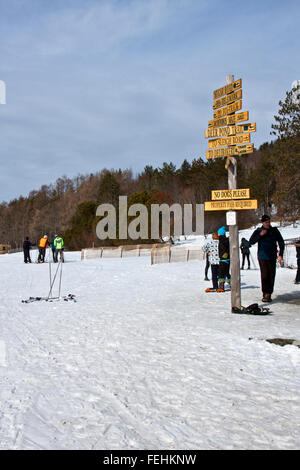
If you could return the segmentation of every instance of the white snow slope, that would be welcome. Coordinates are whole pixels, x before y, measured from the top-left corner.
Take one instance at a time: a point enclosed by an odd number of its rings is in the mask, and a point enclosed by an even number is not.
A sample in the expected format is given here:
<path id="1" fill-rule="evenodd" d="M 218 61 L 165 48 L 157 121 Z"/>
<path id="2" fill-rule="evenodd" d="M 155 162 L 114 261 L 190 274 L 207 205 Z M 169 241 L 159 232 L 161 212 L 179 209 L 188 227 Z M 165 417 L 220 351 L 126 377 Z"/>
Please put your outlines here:
<path id="1" fill-rule="evenodd" d="M 0 299 L 0 449 L 296 449 L 300 447 L 300 349 L 293 345 L 281 347 L 264 341 L 276 337 L 300 340 L 300 286 L 293 284 L 295 270 L 278 268 L 271 316 L 234 315 L 230 313 L 230 292 L 222 294 L 205 294 L 203 290 L 211 284 L 204 281 L 204 262 L 179 263 L 151 266 L 149 258 L 108 259 L 80 261 L 80 253 L 67 253 L 63 271 L 63 294 L 76 293 L 78 302 L 39 302 L 24 305 L 20 300 L 33 296 L 45 296 L 49 291 L 49 265 L 24 265 L 21 254 L 0 256 L 1 293 Z M 259 270 L 242 271 L 242 304 L 247 305 L 261 300 Z"/>

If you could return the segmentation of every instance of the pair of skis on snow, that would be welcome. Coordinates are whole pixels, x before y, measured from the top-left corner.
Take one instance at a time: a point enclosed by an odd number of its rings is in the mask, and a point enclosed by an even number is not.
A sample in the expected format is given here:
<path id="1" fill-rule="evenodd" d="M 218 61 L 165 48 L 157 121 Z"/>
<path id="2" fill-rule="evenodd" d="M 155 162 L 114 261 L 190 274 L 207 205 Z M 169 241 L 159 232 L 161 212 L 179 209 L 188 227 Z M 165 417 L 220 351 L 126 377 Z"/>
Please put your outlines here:
<path id="1" fill-rule="evenodd" d="M 71 301 L 76 302 L 76 296 L 72 294 L 68 294 L 68 295 L 60 297 L 29 297 L 29 299 L 23 300 L 22 299 L 22 303 L 30 303 L 38 301 L 42 301 L 51 302 L 61 300 L 67 301 Z"/>
<path id="2" fill-rule="evenodd" d="M 239 314 L 263 315 L 266 315 L 270 313 L 270 308 L 268 307 L 260 307 L 257 303 L 253 303 L 247 307 L 240 306 L 242 307 L 233 307 L 232 309 L 232 313 Z M 220 293 L 232 290 L 230 289 L 221 290 L 211 289 L 206 289 L 205 292 L 211 292 Z"/>
<path id="3" fill-rule="evenodd" d="M 246 307 L 240 306 L 242 307 L 232 307 L 232 313 L 237 314 L 241 314 L 260 315 L 267 315 L 271 312 L 269 307 L 260 307 L 257 303 L 253 303 Z"/>
<path id="4" fill-rule="evenodd" d="M 64 260 L 60 259 L 57 266 L 54 276 L 52 278 L 51 265 L 51 260 L 49 263 L 49 280 L 50 284 L 49 287 L 49 292 L 48 297 L 29 297 L 29 299 L 23 300 L 22 299 L 22 303 L 30 303 L 38 301 L 45 301 L 49 302 L 62 300 L 67 301 L 71 301 L 76 302 L 76 296 L 73 294 L 69 294 L 61 297 L 62 274 L 62 264 Z M 59 283 L 58 290 L 58 296 L 54 296 L 53 291 L 56 279 Z"/>

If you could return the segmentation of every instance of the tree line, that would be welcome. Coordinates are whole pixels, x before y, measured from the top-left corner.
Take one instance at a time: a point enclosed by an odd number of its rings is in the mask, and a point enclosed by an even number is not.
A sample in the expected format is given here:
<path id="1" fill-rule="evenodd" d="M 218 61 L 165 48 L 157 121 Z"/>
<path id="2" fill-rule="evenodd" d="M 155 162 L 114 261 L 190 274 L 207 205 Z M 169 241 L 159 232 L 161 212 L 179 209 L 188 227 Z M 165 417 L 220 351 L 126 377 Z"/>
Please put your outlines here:
<path id="1" fill-rule="evenodd" d="M 26 235 L 33 240 L 37 240 L 44 234 L 63 234 L 68 249 L 80 249 L 84 247 L 103 245 L 103 241 L 97 240 L 95 234 L 97 206 L 102 203 L 112 203 L 117 209 L 119 195 L 128 196 L 128 205 L 141 202 L 147 206 L 157 203 L 201 204 L 211 199 L 211 190 L 227 189 L 227 172 L 224 159 L 205 160 L 200 157 L 190 161 L 186 158 L 178 168 L 172 161 L 164 162 L 161 167 L 145 166 L 144 170 L 135 176 L 131 170 L 104 169 L 96 173 L 70 178 L 64 175 L 53 184 L 42 186 L 39 190 L 31 191 L 27 197 L 22 196 L 9 202 L 1 202 L 0 207 L 0 242 L 10 244 L 13 248 L 21 246 Z M 263 144 L 250 155 L 238 158 L 238 188 L 250 188 L 251 198 L 258 199 L 258 211 L 239 211 L 239 228 L 246 228 L 256 223 L 258 214 L 274 212 L 280 220 L 296 220 L 300 215 L 300 105 L 293 100 L 293 91 L 286 93 L 285 101 L 279 101 L 279 111 L 271 130 L 275 140 Z M 205 221 L 205 231 L 210 232 L 225 222 L 225 212 L 206 212 Z M 118 240 L 112 241 L 107 240 L 105 244 L 119 244 Z"/>

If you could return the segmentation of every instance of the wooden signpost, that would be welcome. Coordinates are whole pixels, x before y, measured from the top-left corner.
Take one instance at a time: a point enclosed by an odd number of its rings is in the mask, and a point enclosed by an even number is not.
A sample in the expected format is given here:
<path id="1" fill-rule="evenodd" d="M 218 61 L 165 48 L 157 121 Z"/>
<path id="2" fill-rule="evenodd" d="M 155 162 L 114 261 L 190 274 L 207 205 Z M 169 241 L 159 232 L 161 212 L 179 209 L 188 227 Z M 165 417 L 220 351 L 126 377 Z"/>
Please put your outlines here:
<path id="1" fill-rule="evenodd" d="M 239 90 L 235 92 L 225 96 L 219 99 L 214 101 L 213 105 L 213 109 L 217 109 L 230 104 L 234 102 L 235 101 L 240 100 L 242 97 L 242 90 Z"/>
<path id="2" fill-rule="evenodd" d="M 250 141 L 250 133 L 246 133 L 240 135 L 227 137 L 223 138 L 214 139 L 209 141 L 209 148 L 213 148 L 225 146 L 230 146 L 240 144 L 249 143 Z"/>
<path id="3" fill-rule="evenodd" d="M 250 197 L 250 189 L 234 189 L 232 190 L 226 189 L 224 190 L 213 190 L 212 193 L 212 200 L 222 200 L 241 199 L 249 199 Z"/>
<path id="4" fill-rule="evenodd" d="M 245 132 L 256 132 L 256 123 L 248 123 L 250 124 L 239 125 L 235 125 L 223 127 L 212 127 L 206 130 L 205 131 L 205 137 L 208 138 L 220 137 L 241 134 Z"/>
<path id="5" fill-rule="evenodd" d="M 220 127 L 228 125 L 233 125 L 233 124 L 241 122 L 246 121 L 249 119 L 249 115 L 248 111 L 244 111 L 246 112 L 242 112 L 235 115 L 228 116 L 218 119 L 216 119 L 208 121 L 208 127 Z"/>
<path id="6" fill-rule="evenodd" d="M 203 203 L 205 204 L 204 209 L 205 211 L 226 210 L 257 209 L 257 200 L 252 200 L 246 199 L 248 200 L 236 200 L 214 201 L 210 201 Z"/>
<path id="7" fill-rule="evenodd" d="M 207 143 L 209 148 L 206 152 L 207 159 L 228 157 L 225 167 L 228 171 L 228 190 L 212 190 L 212 201 L 205 202 L 205 211 L 228 211 L 229 219 L 230 256 L 231 272 L 231 306 L 241 308 L 240 274 L 239 243 L 238 228 L 236 210 L 240 210 L 257 209 L 257 200 L 250 200 L 250 189 L 237 189 L 237 157 L 246 154 L 253 153 L 253 144 L 250 143 L 251 133 L 256 131 L 256 123 L 240 124 L 240 123 L 249 119 L 249 113 L 246 111 L 234 114 L 242 108 L 242 79 L 234 81 L 233 74 L 226 77 L 227 84 L 213 92 L 213 115 L 214 119 L 208 122 L 208 128 L 205 132 L 205 138 L 214 138 Z"/>
<path id="8" fill-rule="evenodd" d="M 226 148 L 220 148 L 206 151 L 206 158 L 208 159 L 215 158 L 219 158 L 237 155 L 253 153 L 253 144 L 245 144 L 245 145 L 225 147 Z"/>
<path id="9" fill-rule="evenodd" d="M 214 119 L 219 119 L 223 117 L 233 113 L 242 109 L 242 99 L 222 108 L 217 110 L 213 113 Z"/>
<path id="10" fill-rule="evenodd" d="M 235 81 L 234 81 L 218 89 L 213 92 L 213 98 L 215 99 L 219 98 L 236 90 L 241 88 L 242 86 L 242 80 L 240 79 Z"/>

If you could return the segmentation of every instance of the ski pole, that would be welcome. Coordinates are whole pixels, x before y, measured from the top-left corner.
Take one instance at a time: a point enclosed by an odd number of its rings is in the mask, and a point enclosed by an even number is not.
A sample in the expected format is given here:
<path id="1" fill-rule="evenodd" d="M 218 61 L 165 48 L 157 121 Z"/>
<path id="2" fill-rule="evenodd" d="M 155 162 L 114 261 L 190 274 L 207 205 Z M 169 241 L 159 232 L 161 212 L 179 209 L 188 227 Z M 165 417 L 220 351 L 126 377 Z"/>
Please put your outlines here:
<path id="1" fill-rule="evenodd" d="M 51 293 L 52 295 L 51 289 L 51 285 L 52 281 L 51 276 L 51 260 L 49 260 L 49 270 L 50 284 L 50 288 L 49 297 L 50 295 Z"/>
<path id="2" fill-rule="evenodd" d="M 61 266 L 60 269 L 60 273 L 59 288 L 59 293 L 58 297 L 60 298 L 61 290 L 62 274 L 62 261 L 60 261 Z"/>
<path id="3" fill-rule="evenodd" d="M 49 300 L 50 296 L 50 293 L 52 293 L 53 286 L 58 272 L 60 266 L 60 262 L 59 261 L 54 277 L 52 283 L 50 287 L 50 289 L 47 300 Z"/>

